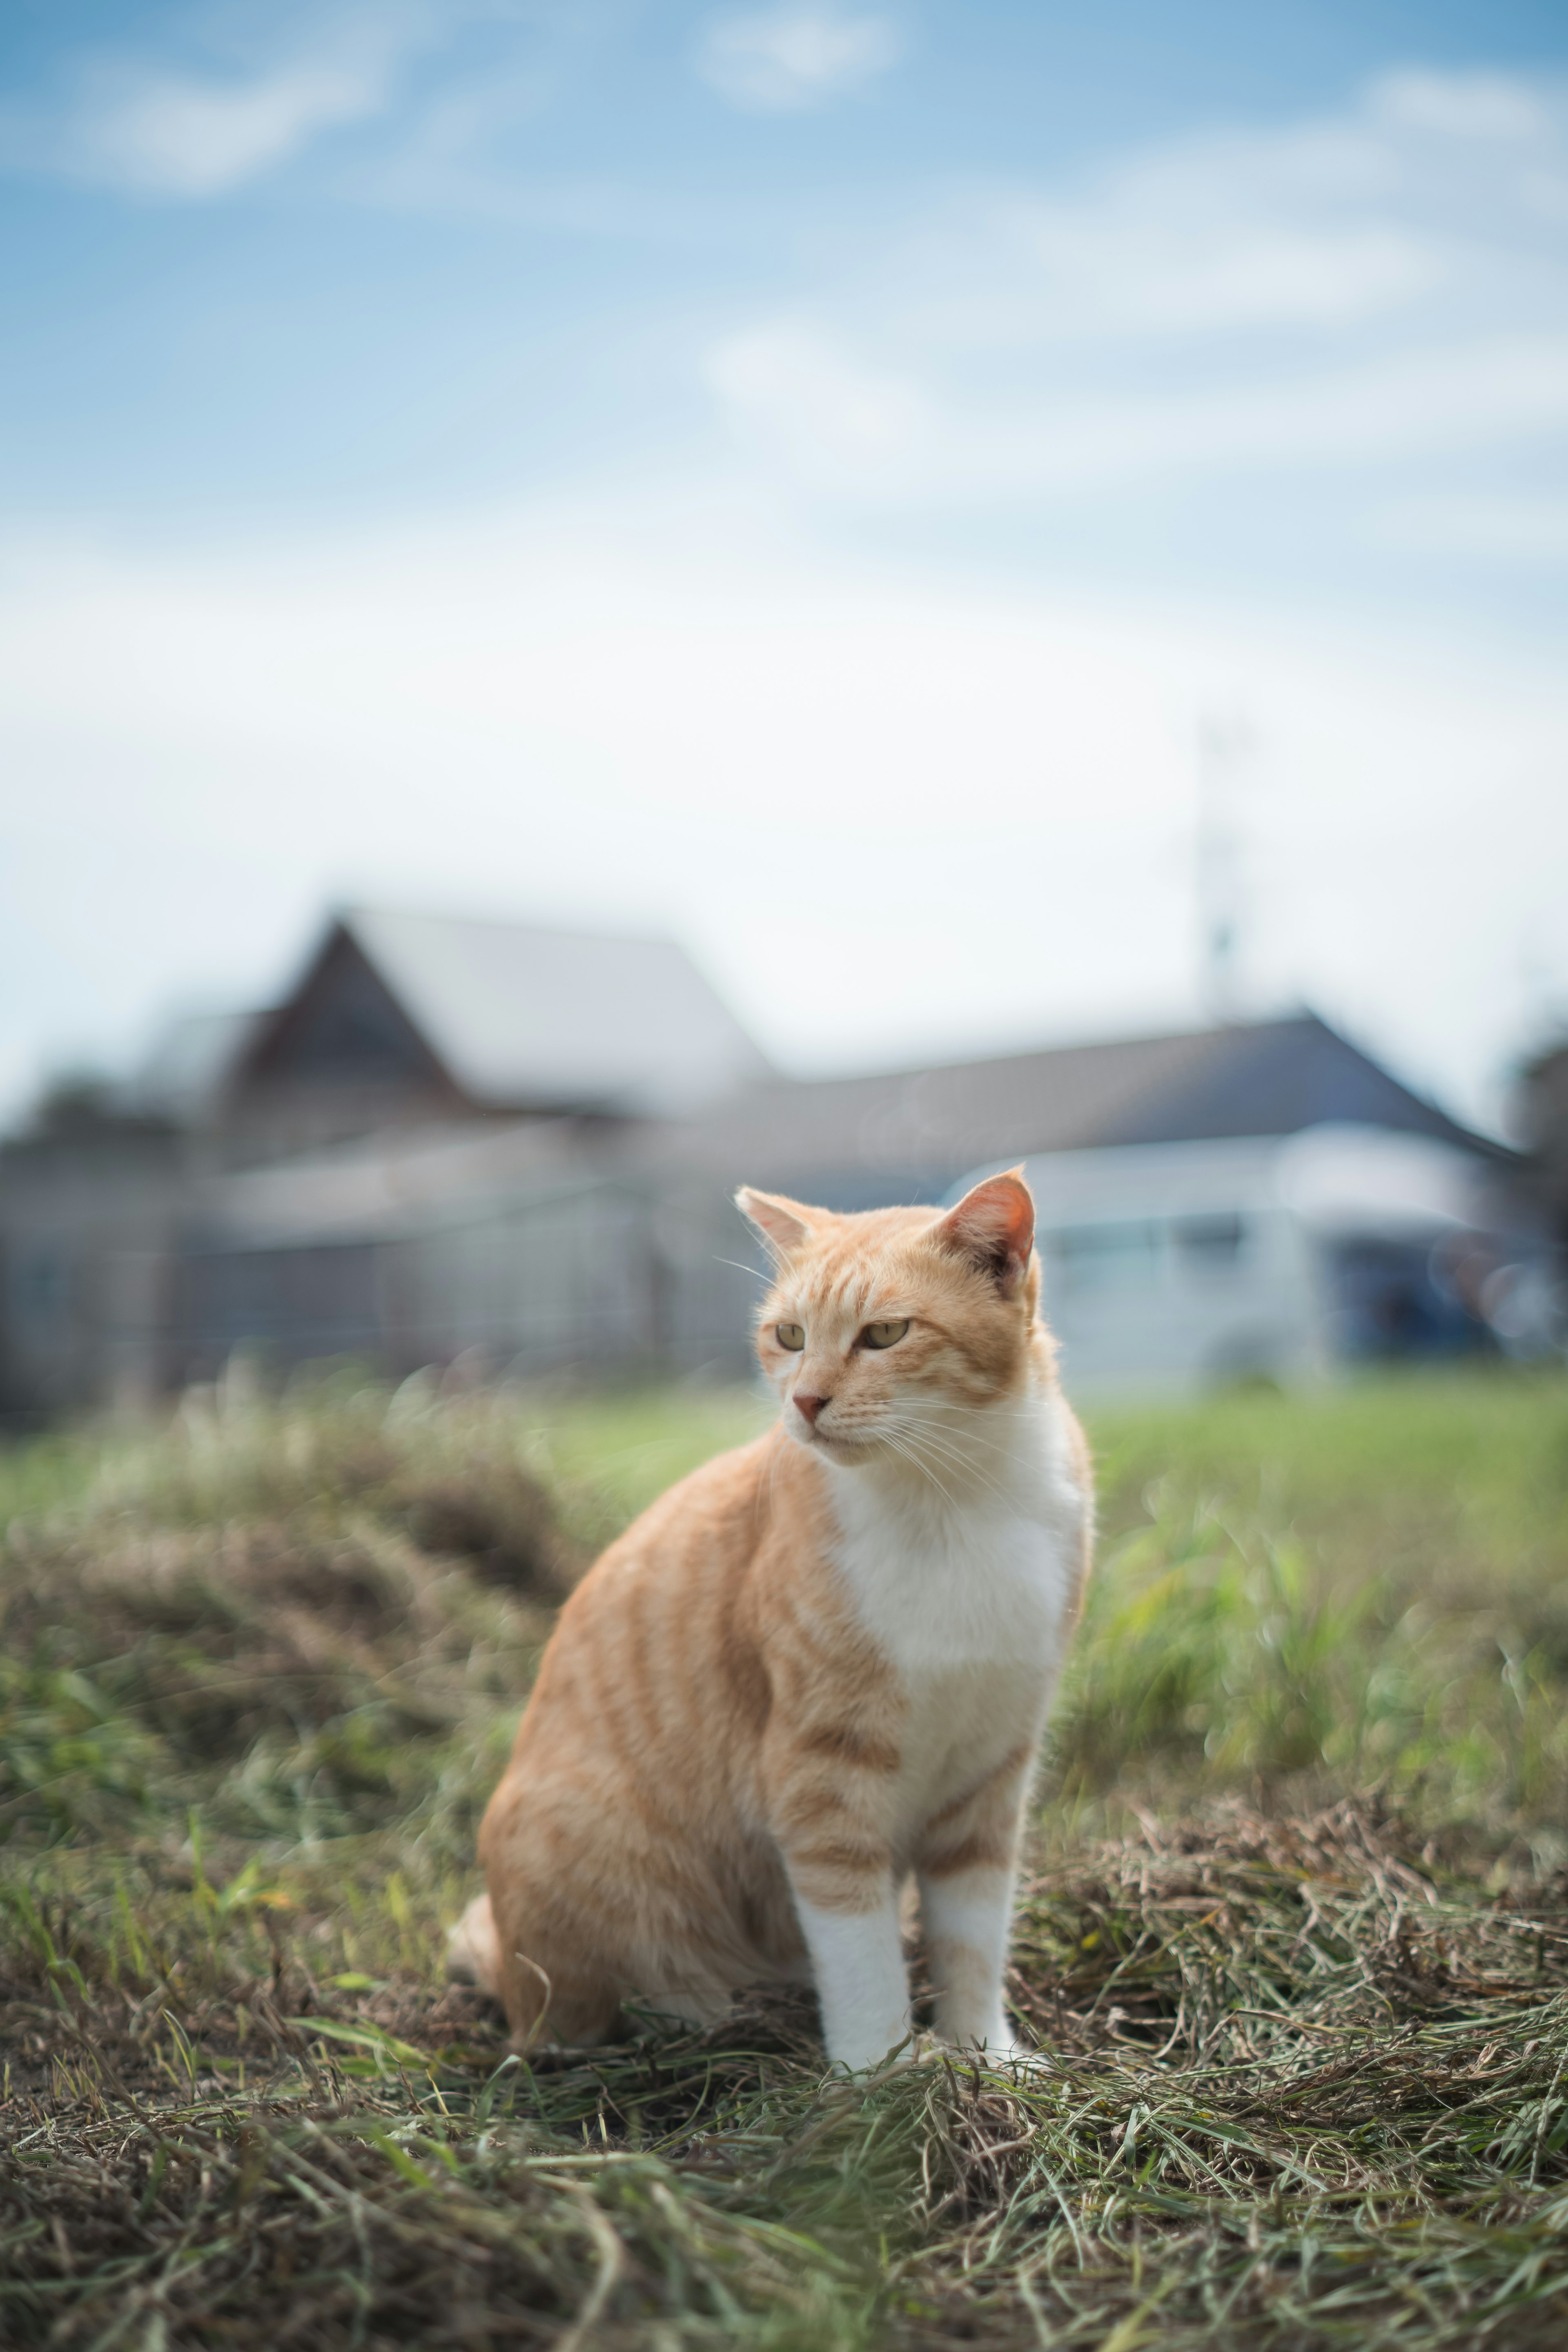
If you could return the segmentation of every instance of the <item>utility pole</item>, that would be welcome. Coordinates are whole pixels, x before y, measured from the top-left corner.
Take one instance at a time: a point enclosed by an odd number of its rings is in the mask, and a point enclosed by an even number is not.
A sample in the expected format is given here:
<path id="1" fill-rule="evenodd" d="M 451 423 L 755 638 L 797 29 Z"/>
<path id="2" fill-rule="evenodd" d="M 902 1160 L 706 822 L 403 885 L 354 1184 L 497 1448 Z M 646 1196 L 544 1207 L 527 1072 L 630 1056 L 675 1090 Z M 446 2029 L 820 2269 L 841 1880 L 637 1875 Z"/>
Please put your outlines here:
<path id="1" fill-rule="evenodd" d="M 1251 730 L 1242 719 L 1208 717 L 1200 723 L 1198 738 L 1195 884 L 1202 999 L 1210 1020 L 1222 1026 L 1241 1017 L 1237 970 L 1244 894 L 1237 796 L 1254 743 Z"/>

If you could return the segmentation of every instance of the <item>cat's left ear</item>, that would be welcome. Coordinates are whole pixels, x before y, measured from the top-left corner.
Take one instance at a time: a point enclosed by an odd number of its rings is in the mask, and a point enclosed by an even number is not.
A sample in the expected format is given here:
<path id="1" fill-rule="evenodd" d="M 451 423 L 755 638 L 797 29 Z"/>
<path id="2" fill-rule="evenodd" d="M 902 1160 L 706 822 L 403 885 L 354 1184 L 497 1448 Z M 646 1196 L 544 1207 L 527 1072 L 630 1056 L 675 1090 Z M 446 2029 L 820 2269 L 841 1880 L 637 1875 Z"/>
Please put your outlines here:
<path id="1" fill-rule="evenodd" d="M 1005 1297 L 1015 1297 L 1023 1284 L 1034 1243 L 1035 1205 L 1020 1168 L 978 1183 L 933 1229 L 938 1244 L 967 1258 L 993 1276 Z"/>

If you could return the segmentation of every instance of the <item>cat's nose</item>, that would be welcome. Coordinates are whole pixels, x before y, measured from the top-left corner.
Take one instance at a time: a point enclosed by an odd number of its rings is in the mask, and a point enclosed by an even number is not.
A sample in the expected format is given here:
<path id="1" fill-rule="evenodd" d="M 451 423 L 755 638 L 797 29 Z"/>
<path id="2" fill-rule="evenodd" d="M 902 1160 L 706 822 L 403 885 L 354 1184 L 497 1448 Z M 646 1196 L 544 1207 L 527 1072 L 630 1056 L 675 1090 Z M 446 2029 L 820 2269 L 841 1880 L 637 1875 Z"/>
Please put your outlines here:
<path id="1" fill-rule="evenodd" d="M 823 1396 L 795 1391 L 793 1399 L 794 1403 L 809 1424 L 815 1425 L 820 1412 L 829 1400 Z"/>

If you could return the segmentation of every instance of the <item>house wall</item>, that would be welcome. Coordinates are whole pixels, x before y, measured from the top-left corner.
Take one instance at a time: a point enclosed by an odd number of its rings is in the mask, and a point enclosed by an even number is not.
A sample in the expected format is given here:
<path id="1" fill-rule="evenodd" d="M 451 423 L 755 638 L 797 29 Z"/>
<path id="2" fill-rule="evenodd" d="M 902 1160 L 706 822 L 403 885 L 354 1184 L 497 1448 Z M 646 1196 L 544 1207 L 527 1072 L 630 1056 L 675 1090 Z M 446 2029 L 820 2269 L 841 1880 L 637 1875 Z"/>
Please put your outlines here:
<path id="1" fill-rule="evenodd" d="M 176 1385 L 215 1377 L 236 1349 L 247 1349 L 284 1364 L 340 1356 L 378 1360 L 382 1353 L 374 1246 L 367 1242 L 329 1243 L 306 1246 L 181 1249 L 174 1267 L 174 1315 L 170 1351 Z"/>
<path id="2" fill-rule="evenodd" d="M 401 1230 L 326 1242 L 198 1242 L 183 1255 L 176 1349 L 184 1378 L 211 1378 L 236 1348 L 250 1348 L 280 1365 L 341 1355 L 356 1356 L 395 1376 L 476 1351 L 492 1365 L 541 1372 L 569 1365 L 609 1369 L 666 1360 L 669 1272 L 654 1238 L 652 1202 L 633 1187 L 586 1181 L 527 1195 L 456 1204 Z"/>
<path id="3" fill-rule="evenodd" d="M 298 1241 L 189 1235 L 180 1261 L 172 1358 L 181 1380 L 213 1378 L 237 1347 L 282 1366 L 337 1356 L 356 1356 L 394 1377 L 474 1352 L 492 1368 L 539 1377 L 567 1368 L 617 1373 L 644 1368 L 742 1378 L 751 1364 L 751 1328 L 761 1286 L 761 1258 L 739 1215 L 724 1196 L 664 1197 L 649 1182 L 583 1171 L 577 1181 L 449 1205 L 385 1233 Z"/>
<path id="4" fill-rule="evenodd" d="M 1486 1160 L 1418 1136 L 1352 1124 L 1324 1126 L 1289 1137 L 1147 1145 L 1033 1157 L 1024 1166 L 1036 1198 L 1044 1312 L 1061 1345 L 1064 1375 L 1072 1388 L 1179 1388 L 1258 1375 L 1283 1381 L 1317 1378 L 1370 1358 L 1436 1358 L 1495 1348 L 1498 1340 L 1476 1302 L 1461 1296 L 1469 1269 L 1502 1265 L 1515 1252 L 1516 1235 L 1486 1233 L 1490 1171 Z"/>
<path id="5" fill-rule="evenodd" d="M 659 1287 L 649 1202 L 631 1188 L 603 1181 L 484 1203 L 384 1244 L 378 1258 L 384 1353 L 393 1369 L 406 1370 L 478 1349 L 493 1360 L 539 1371 L 563 1365 L 611 1366 L 658 1360 L 662 1352 Z"/>
<path id="6" fill-rule="evenodd" d="M 1568 1246 L 1568 1045 L 1540 1056 L 1522 1075 L 1519 1103 L 1520 1121 L 1531 1154 L 1531 1171 L 1535 1194 L 1560 1243 Z"/>
<path id="7" fill-rule="evenodd" d="M 173 1323 L 171 1284 L 175 1234 L 189 1178 L 178 1137 L 110 1129 L 100 1137 L 18 1141 L 0 1151 L 0 1418 L 16 1419 L 149 1398 L 168 1385 Z"/>

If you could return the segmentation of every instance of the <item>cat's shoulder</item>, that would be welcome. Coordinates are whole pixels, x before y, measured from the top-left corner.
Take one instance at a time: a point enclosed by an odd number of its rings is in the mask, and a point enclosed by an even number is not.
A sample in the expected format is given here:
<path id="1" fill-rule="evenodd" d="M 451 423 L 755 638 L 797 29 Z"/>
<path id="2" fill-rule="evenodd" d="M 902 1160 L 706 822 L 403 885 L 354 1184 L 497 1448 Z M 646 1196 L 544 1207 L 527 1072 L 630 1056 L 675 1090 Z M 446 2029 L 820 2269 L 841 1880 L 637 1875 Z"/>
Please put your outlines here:
<path id="1" fill-rule="evenodd" d="M 811 1502 L 811 1494 L 797 1495 L 804 1465 L 775 1429 L 710 1459 L 665 1489 L 601 1554 L 577 1591 L 601 1588 L 632 1575 L 677 1574 L 684 1562 L 701 1562 L 732 1571 L 742 1571 L 784 1509 Z"/>

